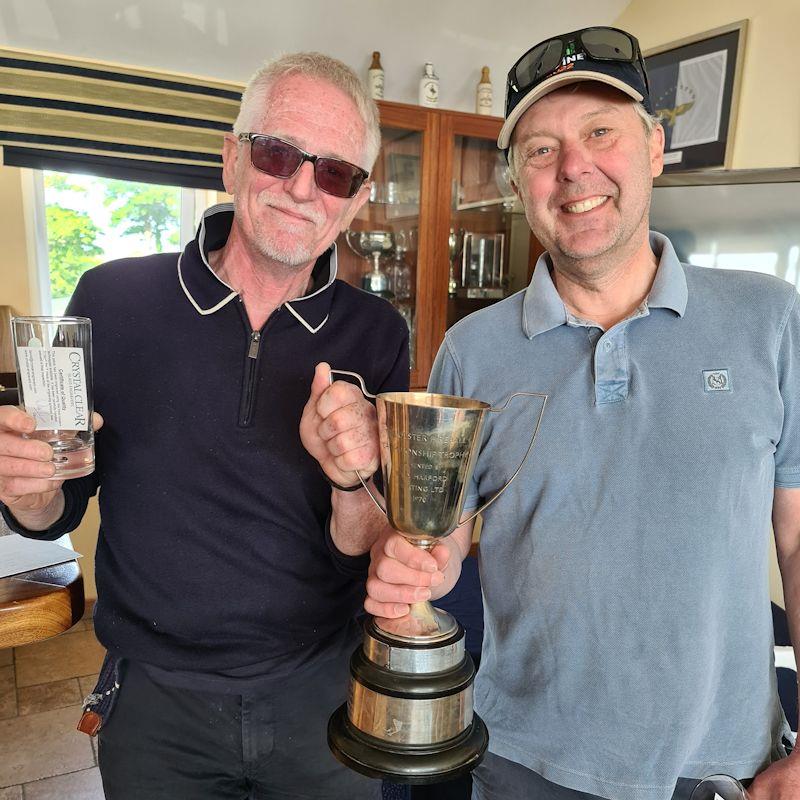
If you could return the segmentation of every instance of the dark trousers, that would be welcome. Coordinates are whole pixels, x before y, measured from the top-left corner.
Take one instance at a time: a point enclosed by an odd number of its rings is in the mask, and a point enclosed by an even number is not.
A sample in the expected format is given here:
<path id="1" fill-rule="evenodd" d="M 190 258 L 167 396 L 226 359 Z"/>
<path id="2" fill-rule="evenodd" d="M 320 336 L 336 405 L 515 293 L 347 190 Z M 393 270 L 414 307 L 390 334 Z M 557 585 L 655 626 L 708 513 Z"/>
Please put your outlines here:
<path id="1" fill-rule="evenodd" d="M 516 763 L 488 752 L 483 761 L 473 773 L 473 785 L 472 800 L 560 800 L 615 800 L 610 797 L 606 798 L 562 787 L 546 780 L 536 773 Z M 695 780 L 679 779 L 672 800 L 688 800 L 697 783 Z"/>
<path id="2" fill-rule="evenodd" d="M 99 762 L 106 800 L 289 800 L 293 798 L 325 798 L 329 800 L 378 800 L 381 795 L 380 781 L 368 779 L 340 765 L 329 752 L 326 739 L 327 718 L 344 699 L 347 676 L 346 658 L 305 671 L 300 678 L 286 680 L 276 690 L 241 695 L 195 691 L 158 684 L 136 663 L 126 662 L 115 707 L 99 733 Z"/>

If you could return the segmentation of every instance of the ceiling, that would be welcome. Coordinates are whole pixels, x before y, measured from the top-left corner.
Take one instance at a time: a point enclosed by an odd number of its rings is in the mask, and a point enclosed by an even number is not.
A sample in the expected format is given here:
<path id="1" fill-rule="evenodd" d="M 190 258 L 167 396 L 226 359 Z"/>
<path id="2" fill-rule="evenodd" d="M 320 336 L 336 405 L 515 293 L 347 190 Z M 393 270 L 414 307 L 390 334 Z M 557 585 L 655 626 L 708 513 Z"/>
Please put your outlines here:
<path id="1" fill-rule="evenodd" d="M 380 50 L 386 75 L 386 100 L 416 103 L 418 81 L 425 61 L 432 61 L 440 78 L 440 106 L 473 112 L 476 86 L 483 64 L 490 66 L 494 91 L 494 114 L 502 114 L 504 75 L 514 60 L 533 44 L 551 34 L 590 25 L 613 23 L 631 0 L 505 0 L 496 6 L 488 0 L 254 0 L 0 0 L 0 46 L 42 51 L 244 82 L 262 61 L 278 53 L 305 49 L 320 50 L 341 59 L 365 75 L 372 50 Z"/>

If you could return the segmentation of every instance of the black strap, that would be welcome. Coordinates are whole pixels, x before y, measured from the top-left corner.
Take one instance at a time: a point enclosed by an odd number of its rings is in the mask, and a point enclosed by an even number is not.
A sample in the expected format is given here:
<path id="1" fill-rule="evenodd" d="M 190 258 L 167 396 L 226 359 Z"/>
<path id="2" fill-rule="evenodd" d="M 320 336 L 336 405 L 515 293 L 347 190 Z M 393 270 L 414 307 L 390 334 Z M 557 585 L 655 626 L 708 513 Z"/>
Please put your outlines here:
<path id="1" fill-rule="evenodd" d="M 352 486 L 346 487 L 339 484 L 333 481 L 329 478 L 325 472 L 320 469 L 322 473 L 323 477 L 328 484 L 335 489 L 345 492 L 353 492 L 363 488 L 361 482 L 358 483 Z"/>

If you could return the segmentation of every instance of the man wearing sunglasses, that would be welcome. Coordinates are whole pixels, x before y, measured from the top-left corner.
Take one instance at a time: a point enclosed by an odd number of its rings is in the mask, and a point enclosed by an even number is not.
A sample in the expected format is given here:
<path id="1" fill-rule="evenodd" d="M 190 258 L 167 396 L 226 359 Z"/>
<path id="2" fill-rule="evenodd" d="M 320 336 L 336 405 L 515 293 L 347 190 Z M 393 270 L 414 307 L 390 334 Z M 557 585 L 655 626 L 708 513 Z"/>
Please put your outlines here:
<path id="1" fill-rule="evenodd" d="M 67 313 L 92 317 L 94 338 L 95 401 L 106 421 L 96 440 L 97 468 L 93 475 L 59 484 L 50 482 L 52 453 L 47 445 L 21 438 L 33 421 L 17 408 L 0 408 L 0 498 L 4 517 L 16 531 L 52 540 L 78 525 L 90 496 L 102 488 L 94 631 L 110 653 L 81 724 L 83 730 L 99 734 L 99 763 L 107 800 L 233 800 L 312 797 L 347 800 L 380 798 L 380 783 L 346 769 L 333 758 L 326 744 L 327 717 L 345 700 L 348 659 L 360 638 L 356 615 L 361 611 L 370 545 L 384 522 L 349 471 L 360 463 L 360 440 L 327 414 L 326 403 L 362 394 L 343 383 L 330 388 L 321 361 L 359 372 L 380 391 L 405 390 L 409 380 L 408 327 L 388 302 L 338 281 L 335 239 L 369 197 L 368 176 L 381 145 L 377 109 L 352 70 L 326 55 L 302 53 L 283 57 L 256 72 L 243 95 L 239 116 L 223 144 L 223 181 L 234 202 L 206 210 L 196 238 L 181 252 L 106 264 L 82 276 Z M 337 447 L 336 457 L 315 459 L 324 439 Z"/>
<path id="2" fill-rule="evenodd" d="M 485 513 L 480 545 L 485 628 L 481 667 L 475 681 L 475 707 L 490 729 L 489 753 L 474 774 L 474 798 L 481 800 L 688 800 L 700 777 L 723 772 L 748 782 L 751 800 L 800 798 L 800 756 L 787 754 L 788 729 L 775 689 L 768 575 L 768 527 L 772 516 L 793 637 L 800 641 L 800 300 L 791 285 L 765 276 L 681 265 L 668 238 L 647 230 L 652 181 L 663 169 L 663 130 L 652 113 L 644 64 L 635 37 L 613 28 L 592 28 L 547 39 L 522 56 L 509 73 L 506 118 L 498 143 L 508 156 L 513 183 L 534 234 L 546 248 L 527 289 L 460 322 L 447 333 L 431 375 L 430 391 L 474 397 L 495 405 L 514 391 L 542 391 L 550 394 L 535 451 L 516 480 Z M 390 630 L 413 600 L 442 597 L 454 584 L 473 535 L 470 523 L 426 555 L 394 533 L 375 546 L 365 608 Z M 535 411 L 491 419 L 466 505 L 473 508 L 500 488 L 523 456 Z"/>

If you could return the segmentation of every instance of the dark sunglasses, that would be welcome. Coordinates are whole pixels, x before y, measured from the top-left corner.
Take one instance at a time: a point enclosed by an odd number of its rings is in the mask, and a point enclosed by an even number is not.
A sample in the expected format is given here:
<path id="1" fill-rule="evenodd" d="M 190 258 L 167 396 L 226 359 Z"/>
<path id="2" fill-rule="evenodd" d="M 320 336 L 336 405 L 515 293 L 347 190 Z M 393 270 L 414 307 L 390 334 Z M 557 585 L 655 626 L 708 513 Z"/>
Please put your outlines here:
<path id="1" fill-rule="evenodd" d="M 318 156 L 307 152 L 290 143 L 273 136 L 253 133 L 239 133 L 238 141 L 249 141 L 251 146 L 251 163 L 256 169 L 275 177 L 286 179 L 295 175 L 305 161 L 309 161 L 313 164 L 315 181 L 320 190 L 330 195 L 341 198 L 352 198 L 369 176 L 368 172 L 353 164 L 337 158 Z"/>
<path id="2" fill-rule="evenodd" d="M 592 27 L 548 39 L 536 45 L 528 51 L 514 64 L 508 75 L 508 89 L 517 92 L 525 91 L 561 67 L 563 59 L 584 52 L 591 59 L 599 61 L 613 61 L 633 64 L 641 75 L 649 94 L 649 85 L 643 59 L 638 42 L 635 37 L 622 30 L 609 27 Z"/>

